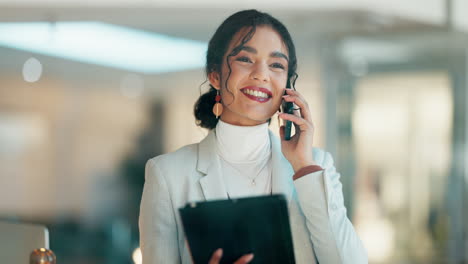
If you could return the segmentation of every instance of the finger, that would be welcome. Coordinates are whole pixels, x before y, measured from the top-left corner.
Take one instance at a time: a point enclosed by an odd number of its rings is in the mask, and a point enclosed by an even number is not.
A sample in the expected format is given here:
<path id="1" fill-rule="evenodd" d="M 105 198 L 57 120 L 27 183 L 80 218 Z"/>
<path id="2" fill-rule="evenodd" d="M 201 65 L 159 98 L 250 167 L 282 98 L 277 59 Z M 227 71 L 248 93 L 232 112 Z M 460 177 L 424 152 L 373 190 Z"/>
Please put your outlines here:
<path id="1" fill-rule="evenodd" d="M 299 93 L 296 91 L 289 89 L 287 89 L 287 93 L 288 95 L 282 97 L 288 102 L 292 102 L 296 104 L 300 109 L 302 115 L 306 120 L 311 121 L 312 121 L 310 110 L 308 106 L 308 104 L 304 97 Z"/>
<path id="2" fill-rule="evenodd" d="M 235 262 L 233 263 L 236 264 L 244 264 L 248 263 L 253 260 L 254 255 L 252 254 L 248 254 L 246 255 L 245 255 L 240 258 Z"/>
<path id="3" fill-rule="evenodd" d="M 294 127 L 294 132 L 295 130 L 294 137 L 292 134 L 292 130 L 290 136 L 292 138 L 296 137 L 296 135 L 300 136 L 301 131 L 306 131 L 306 129 L 302 128 L 296 123 L 292 122 L 292 123 Z M 293 116 L 298 117 L 298 116 L 290 114 L 288 115 Z M 282 138 L 283 140 L 284 138 L 284 134 Z M 289 121 L 291 121 L 290 119 Z M 285 129 L 283 130 L 285 131 Z M 285 132 L 283 133 L 285 134 Z"/>
<path id="4" fill-rule="evenodd" d="M 290 89 L 286 89 L 286 93 L 289 95 L 294 95 L 299 97 L 303 99 L 304 99 L 304 98 L 301 93 L 300 93 L 296 90 Z"/>
<path id="5" fill-rule="evenodd" d="M 294 107 L 293 112 L 292 114 L 299 117 L 302 117 L 299 111 L 300 110 L 296 110 L 296 106 L 294 103 Z M 295 123 L 293 123 L 293 125 L 295 129 L 296 132 L 297 130 L 300 134 L 300 129 L 298 125 Z M 280 118 L 279 115 L 278 118 Z M 283 123 L 285 123 L 284 121 Z"/>
<path id="6" fill-rule="evenodd" d="M 224 251 L 220 248 L 216 250 L 213 254 L 209 262 L 209 264 L 218 264 L 222 256 L 223 252 Z"/>
<path id="7" fill-rule="evenodd" d="M 296 131 L 298 132 L 295 134 L 300 134 L 301 133 L 301 129 L 299 125 L 293 122 L 293 123 L 295 130 Z"/>
<path id="8" fill-rule="evenodd" d="M 298 116 L 292 114 L 288 114 L 282 113 L 278 116 L 282 119 L 291 121 L 296 125 L 296 132 L 300 132 L 298 131 L 304 132 L 311 129 L 313 130 L 313 124 L 302 118 Z"/>
<path id="9" fill-rule="evenodd" d="M 294 110 L 293 109 L 293 114 L 299 117 L 303 117 L 301 114 L 299 108 L 297 111 L 296 108 L 297 110 L 296 106 Z M 293 123 L 295 128 L 295 130 L 300 132 L 300 130 L 297 124 L 295 123 Z"/>
<path id="10" fill-rule="evenodd" d="M 280 127 L 280 137 L 281 141 L 286 141 L 286 138 L 285 140 L 284 136 L 286 133 L 286 125 L 285 127 L 284 125 Z"/>
<path id="11" fill-rule="evenodd" d="M 285 95 L 287 96 L 283 96 L 283 99 L 288 102 L 293 102 L 297 107 L 294 108 L 299 108 L 300 112 L 300 116 L 304 117 L 307 120 L 311 121 L 311 114 L 307 104 L 303 99 L 298 96 L 292 95 Z M 298 110 L 295 110 L 294 113 L 299 113 Z"/>

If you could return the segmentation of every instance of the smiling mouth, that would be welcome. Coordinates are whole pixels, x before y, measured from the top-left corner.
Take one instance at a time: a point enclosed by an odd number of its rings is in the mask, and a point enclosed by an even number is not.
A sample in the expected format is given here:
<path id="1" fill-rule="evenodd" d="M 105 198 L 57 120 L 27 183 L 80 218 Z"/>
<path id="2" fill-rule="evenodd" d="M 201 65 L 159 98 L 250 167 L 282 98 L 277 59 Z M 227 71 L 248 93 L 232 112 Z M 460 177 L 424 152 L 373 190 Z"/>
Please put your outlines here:
<path id="1" fill-rule="evenodd" d="M 241 89 L 241 92 L 250 99 L 259 102 L 265 102 L 269 101 L 272 96 L 271 92 L 266 89 L 262 88 L 255 88 L 255 89 L 248 87 Z"/>

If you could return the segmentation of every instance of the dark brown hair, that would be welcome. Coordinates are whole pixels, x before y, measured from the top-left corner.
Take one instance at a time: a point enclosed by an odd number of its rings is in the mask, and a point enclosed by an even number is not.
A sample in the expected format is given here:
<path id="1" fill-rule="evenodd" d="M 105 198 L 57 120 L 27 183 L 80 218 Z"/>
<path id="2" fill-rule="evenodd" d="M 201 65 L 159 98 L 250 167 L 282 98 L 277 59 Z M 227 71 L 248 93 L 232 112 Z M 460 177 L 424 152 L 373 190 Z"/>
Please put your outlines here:
<path id="1" fill-rule="evenodd" d="M 238 46 L 234 47 L 231 53 L 227 56 L 226 61 L 229 68 L 229 73 L 225 82 L 227 88 L 227 82 L 231 73 L 231 69 L 229 63 L 229 57 L 237 55 L 246 43 L 252 38 L 255 33 L 257 26 L 269 26 L 278 33 L 281 37 L 288 50 L 289 58 L 288 75 L 288 79 L 291 83 L 293 89 L 298 76 L 296 72 L 297 68 L 297 61 L 294 43 L 287 29 L 280 21 L 268 14 L 251 9 L 237 12 L 229 17 L 219 26 L 209 42 L 206 58 L 206 64 L 205 68 L 206 76 L 213 72 L 221 73 L 223 58 L 234 35 L 244 28 L 250 29 L 243 37 L 241 42 Z M 210 83 L 210 89 L 199 97 L 194 107 L 194 113 L 197 125 L 211 130 L 216 127 L 218 120 L 212 112 L 217 91 Z"/>

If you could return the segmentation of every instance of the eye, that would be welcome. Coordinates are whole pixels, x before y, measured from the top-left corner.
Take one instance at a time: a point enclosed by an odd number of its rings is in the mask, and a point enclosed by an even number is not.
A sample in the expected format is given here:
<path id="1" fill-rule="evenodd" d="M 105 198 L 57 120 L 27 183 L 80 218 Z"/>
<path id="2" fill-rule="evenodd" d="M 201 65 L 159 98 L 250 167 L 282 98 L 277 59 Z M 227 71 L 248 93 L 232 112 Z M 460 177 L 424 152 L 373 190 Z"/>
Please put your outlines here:
<path id="1" fill-rule="evenodd" d="M 274 63 L 273 62 L 272 67 L 281 69 L 285 69 L 285 67 L 280 63 Z"/>
<path id="2" fill-rule="evenodd" d="M 246 62 L 251 62 L 251 61 L 248 57 L 242 56 L 244 57 L 239 57 L 236 59 L 237 61 Z"/>

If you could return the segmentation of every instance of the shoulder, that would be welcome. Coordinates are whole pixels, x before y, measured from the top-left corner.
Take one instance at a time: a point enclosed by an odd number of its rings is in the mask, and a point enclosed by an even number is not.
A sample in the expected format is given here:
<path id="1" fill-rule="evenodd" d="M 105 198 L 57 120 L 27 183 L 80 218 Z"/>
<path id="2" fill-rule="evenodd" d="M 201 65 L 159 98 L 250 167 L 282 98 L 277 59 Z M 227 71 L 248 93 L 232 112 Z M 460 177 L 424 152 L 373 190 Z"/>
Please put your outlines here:
<path id="1" fill-rule="evenodd" d="M 197 154 L 198 144 L 192 144 L 183 147 L 173 152 L 157 156 L 148 160 L 146 164 L 145 173 L 145 183 L 155 189 L 162 190 L 160 189 L 168 190 L 169 193 L 172 193 L 191 178 L 196 169 L 197 163 Z"/>
<path id="2" fill-rule="evenodd" d="M 147 168 L 150 167 L 157 168 L 161 170 L 166 170 L 171 168 L 178 167 L 175 165 L 187 164 L 196 161 L 199 143 L 195 143 L 197 144 L 192 144 L 184 146 L 175 151 L 157 156 L 152 158 L 148 160 L 147 164 Z"/>
<path id="3" fill-rule="evenodd" d="M 155 180 L 158 181 L 164 181 L 168 183 L 174 180 L 180 180 L 185 175 L 189 175 L 188 171 L 193 171 L 196 169 L 198 148 L 198 143 L 194 144 L 187 145 L 173 152 L 168 153 L 157 156 L 152 158 L 148 160 L 146 164 L 145 175 L 146 180 L 149 181 Z"/>

